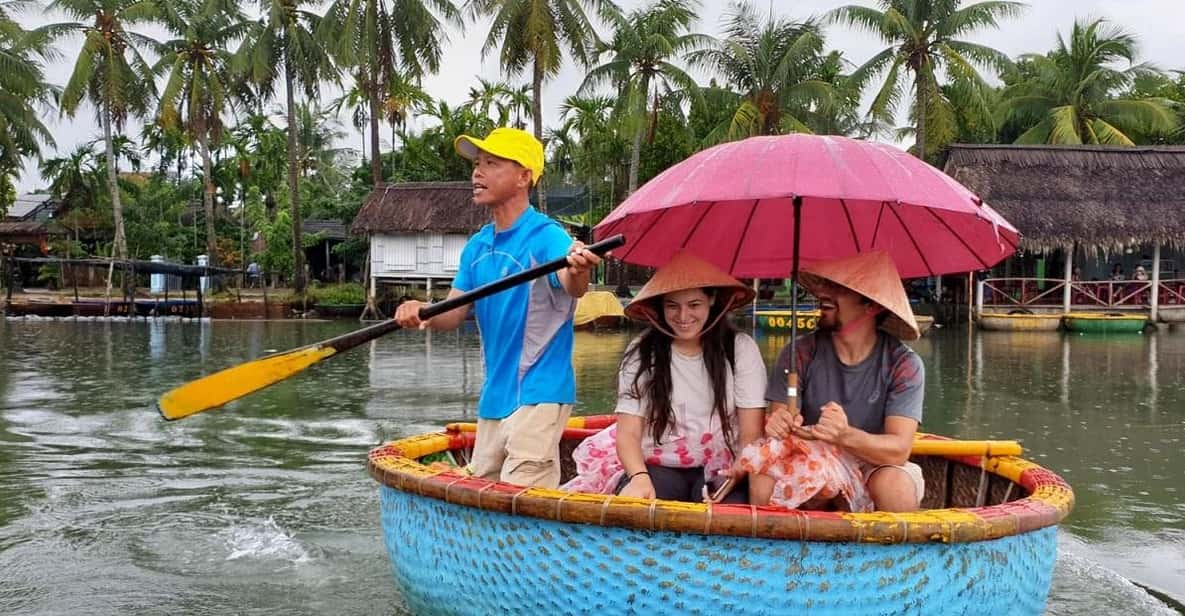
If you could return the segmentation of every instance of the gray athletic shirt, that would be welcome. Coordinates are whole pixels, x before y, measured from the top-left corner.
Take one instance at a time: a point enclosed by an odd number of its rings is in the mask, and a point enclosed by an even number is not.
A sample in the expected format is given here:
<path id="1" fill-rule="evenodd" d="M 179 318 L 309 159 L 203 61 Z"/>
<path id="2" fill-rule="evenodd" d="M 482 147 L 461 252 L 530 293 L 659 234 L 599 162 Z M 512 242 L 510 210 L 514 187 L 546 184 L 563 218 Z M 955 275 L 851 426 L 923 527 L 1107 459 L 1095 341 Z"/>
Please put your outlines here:
<path id="1" fill-rule="evenodd" d="M 924 366 L 919 356 L 904 343 L 879 330 L 876 346 L 866 359 L 854 366 L 846 366 L 837 358 L 829 332 L 814 332 L 799 337 L 797 345 L 800 402 L 805 426 L 817 423 L 821 413 L 821 407 L 830 401 L 835 401 L 845 409 L 849 424 L 872 434 L 882 434 L 886 416 L 903 416 L 922 421 L 924 382 Z M 787 345 L 778 356 L 768 382 L 766 397 L 768 401 L 785 403 L 787 399 L 786 374 L 789 364 L 790 345 Z"/>

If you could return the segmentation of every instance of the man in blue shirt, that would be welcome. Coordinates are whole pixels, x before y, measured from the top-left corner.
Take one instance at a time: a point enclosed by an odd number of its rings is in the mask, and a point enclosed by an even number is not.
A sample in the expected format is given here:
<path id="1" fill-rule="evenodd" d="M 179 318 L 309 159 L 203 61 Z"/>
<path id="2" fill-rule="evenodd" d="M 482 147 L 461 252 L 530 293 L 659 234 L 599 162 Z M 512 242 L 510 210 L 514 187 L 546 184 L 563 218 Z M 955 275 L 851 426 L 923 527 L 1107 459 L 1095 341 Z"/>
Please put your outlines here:
<path id="1" fill-rule="evenodd" d="M 470 238 L 463 250 L 449 298 L 543 263 L 567 256 L 569 268 L 483 299 L 473 304 L 480 333 L 486 374 L 478 407 L 478 432 L 471 464 L 475 476 L 527 486 L 558 487 L 560 476 L 558 444 L 575 400 L 575 382 L 572 364 L 573 329 L 572 318 L 576 300 L 587 291 L 590 271 L 601 259 L 570 238 L 558 223 L 535 210 L 528 201 L 529 190 L 544 172 L 543 145 L 526 131 L 499 127 L 484 139 L 461 135 L 453 144 L 460 155 L 473 161 L 472 185 L 475 204 L 488 208 L 493 220 Z M 460 307 L 421 323 L 417 315 L 424 302 L 408 301 L 399 305 L 394 318 L 401 326 L 451 330 L 461 326 L 471 307 Z"/>

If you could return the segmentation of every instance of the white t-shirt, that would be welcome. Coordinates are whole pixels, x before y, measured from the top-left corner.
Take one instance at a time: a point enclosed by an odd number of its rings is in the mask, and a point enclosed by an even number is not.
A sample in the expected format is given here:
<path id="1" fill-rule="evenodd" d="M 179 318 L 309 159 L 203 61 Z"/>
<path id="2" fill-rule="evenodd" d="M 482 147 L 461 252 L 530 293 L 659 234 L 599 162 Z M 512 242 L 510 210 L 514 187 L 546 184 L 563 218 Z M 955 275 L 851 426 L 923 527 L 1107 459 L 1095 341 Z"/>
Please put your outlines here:
<path id="1" fill-rule="evenodd" d="M 672 348 L 671 372 L 672 382 L 671 404 L 675 419 L 662 441 L 686 436 L 721 432 L 718 417 L 713 408 L 714 398 L 709 374 L 702 355 L 687 356 Z M 734 441 L 739 435 L 736 408 L 765 408 L 766 369 L 757 344 L 750 336 L 737 332 L 734 345 L 734 371 L 727 375 L 726 408 L 729 414 Z M 647 418 L 649 414 L 649 404 L 644 394 L 642 400 L 632 397 L 631 392 L 639 362 L 637 355 L 631 355 L 629 360 L 624 363 L 619 378 L 616 412 Z M 654 444 L 651 429 L 644 429 L 642 443 L 644 449 L 651 448 Z M 641 391 L 645 393 L 647 376 L 638 381 Z"/>

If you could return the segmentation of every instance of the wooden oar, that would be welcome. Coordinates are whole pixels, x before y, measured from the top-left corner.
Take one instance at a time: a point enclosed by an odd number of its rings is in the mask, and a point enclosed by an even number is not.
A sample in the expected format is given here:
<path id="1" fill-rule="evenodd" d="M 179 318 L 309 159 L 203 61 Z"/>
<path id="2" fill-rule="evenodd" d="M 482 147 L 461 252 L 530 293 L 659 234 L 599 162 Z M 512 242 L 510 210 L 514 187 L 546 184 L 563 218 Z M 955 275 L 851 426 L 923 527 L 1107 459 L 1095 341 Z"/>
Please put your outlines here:
<path id="1" fill-rule="evenodd" d="M 288 378 L 327 358 L 399 329 L 399 325 L 393 320 L 384 321 L 328 340 L 247 362 L 195 380 L 178 387 L 165 394 L 158 402 L 158 410 L 165 419 L 174 420 L 215 408 Z M 490 283 L 450 299 L 428 305 L 419 310 L 419 319 L 425 320 L 499 292 L 567 267 L 566 258 L 560 258 Z M 593 253 L 602 256 L 625 243 L 625 238 L 619 234 L 587 247 Z"/>

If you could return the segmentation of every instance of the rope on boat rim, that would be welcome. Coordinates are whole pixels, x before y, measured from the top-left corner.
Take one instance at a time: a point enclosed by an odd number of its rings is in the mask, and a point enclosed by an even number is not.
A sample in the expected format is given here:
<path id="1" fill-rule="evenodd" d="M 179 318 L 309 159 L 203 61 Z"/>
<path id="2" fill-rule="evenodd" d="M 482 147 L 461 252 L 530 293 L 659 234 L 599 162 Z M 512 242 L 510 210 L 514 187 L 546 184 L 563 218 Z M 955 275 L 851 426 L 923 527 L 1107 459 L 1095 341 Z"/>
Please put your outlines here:
<path id="1" fill-rule="evenodd" d="M 511 505 L 511 515 L 518 515 L 517 510 L 517 500 L 519 496 L 532 489 L 528 487 L 524 487 L 523 489 L 513 495 Z"/>
<path id="2" fill-rule="evenodd" d="M 484 486 L 477 491 L 477 501 L 476 505 L 478 509 L 483 509 L 481 501 L 482 501 L 482 495 L 487 491 L 495 487 L 498 484 L 490 482 Z"/>
<path id="3" fill-rule="evenodd" d="M 445 490 L 444 499 L 446 503 L 452 503 L 449 497 L 449 492 L 452 486 L 457 483 L 465 480 L 465 477 L 457 477 L 452 481 L 445 485 Z"/>
<path id="4" fill-rule="evenodd" d="M 602 503 L 601 513 L 600 514 L 599 525 L 605 526 L 605 518 L 609 507 L 611 503 L 616 496 L 616 494 L 610 494 Z"/>
<path id="5" fill-rule="evenodd" d="M 570 492 L 566 492 L 556 501 L 555 516 L 555 521 L 562 521 L 562 505 L 565 500 L 573 494 Z"/>

